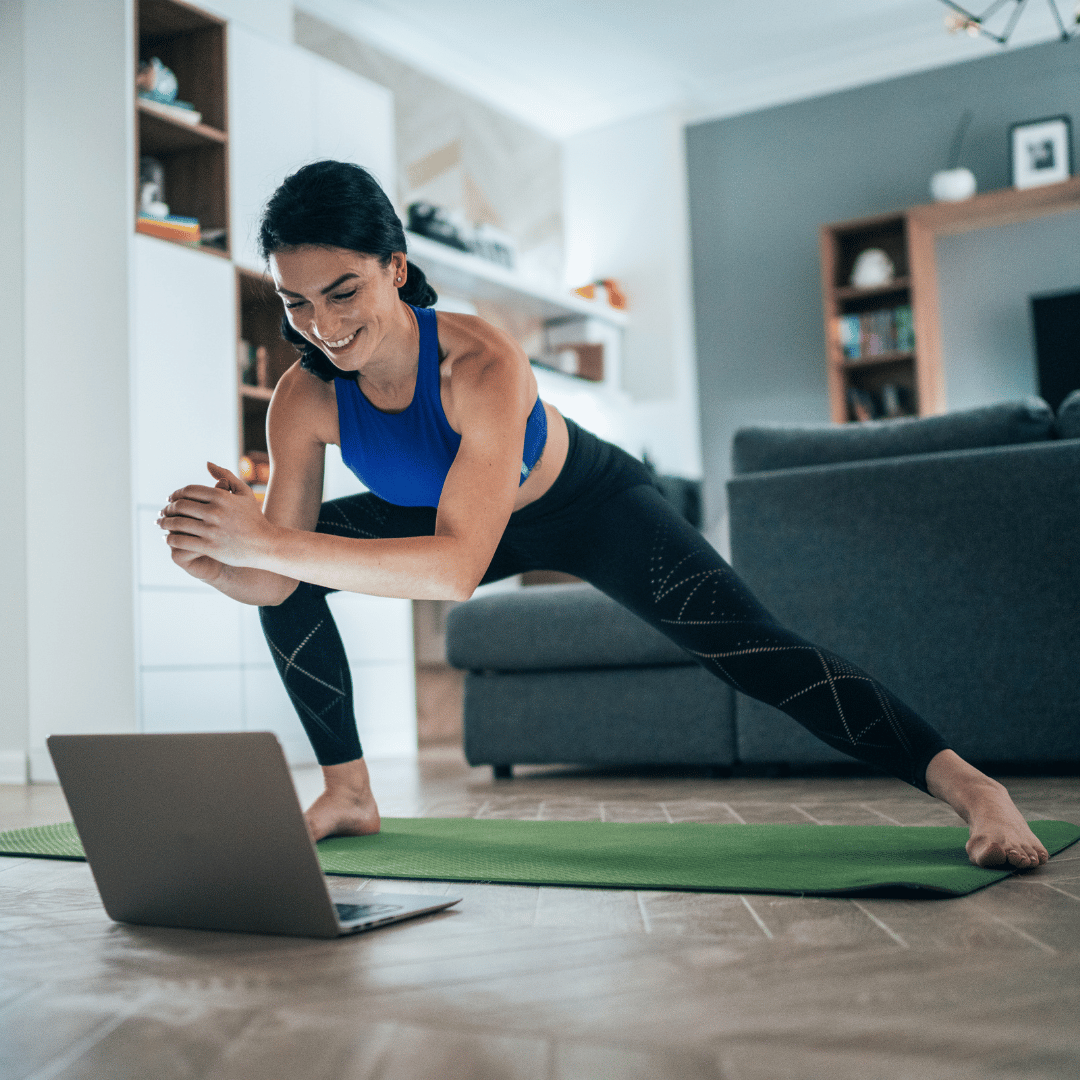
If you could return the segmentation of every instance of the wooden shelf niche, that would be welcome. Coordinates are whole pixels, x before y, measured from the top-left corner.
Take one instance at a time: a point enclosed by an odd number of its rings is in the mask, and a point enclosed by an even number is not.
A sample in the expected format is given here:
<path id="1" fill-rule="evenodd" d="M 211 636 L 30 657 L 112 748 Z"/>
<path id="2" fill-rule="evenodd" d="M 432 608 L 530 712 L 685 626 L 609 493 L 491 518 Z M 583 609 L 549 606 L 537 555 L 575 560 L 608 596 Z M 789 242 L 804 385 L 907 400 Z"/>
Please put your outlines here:
<path id="1" fill-rule="evenodd" d="M 200 123 L 192 125 L 157 112 L 153 106 L 135 96 L 136 200 L 139 192 L 139 160 L 143 154 L 160 160 L 165 171 L 164 196 L 172 215 L 198 219 L 204 238 L 198 249 L 228 258 L 229 252 L 228 146 L 225 22 L 179 0 L 138 0 L 136 11 L 137 61 L 147 61 L 156 56 L 177 76 L 180 99 L 190 102 L 203 117 Z"/>
<path id="2" fill-rule="evenodd" d="M 903 319 L 911 326 L 912 285 L 909 269 L 906 217 L 902 214 L 889 214 L 823 226 L 820 236 L 823 296 L 832 418 L 836 423 L 883 416 L 916 415 L 919 411 L 917 352 L 903 336 Z M 850 282 L 858 255 L 871 247 L 884 251 L 894 266 L 894 277 L 884 284 L 861 288 Z M 844 333 L 844 320 L 853 320 L 852 330 L 862 328 L 862 335 Z M 899 322 L 901 341 L 896 340 Z"/>
<path id="3" fill-rule="evenodd" d="M 237 373 L 240 444 L 238 448 L 238 456 L 266 455 L 268 449 L 266 437 L 266 416 L 269 403 L 278 380 L 298 359 L 298 351 L 282 338 L 280 332 L 282 305 L 269 278 L 245 269 L 236 268 L 238 322 Z"/>

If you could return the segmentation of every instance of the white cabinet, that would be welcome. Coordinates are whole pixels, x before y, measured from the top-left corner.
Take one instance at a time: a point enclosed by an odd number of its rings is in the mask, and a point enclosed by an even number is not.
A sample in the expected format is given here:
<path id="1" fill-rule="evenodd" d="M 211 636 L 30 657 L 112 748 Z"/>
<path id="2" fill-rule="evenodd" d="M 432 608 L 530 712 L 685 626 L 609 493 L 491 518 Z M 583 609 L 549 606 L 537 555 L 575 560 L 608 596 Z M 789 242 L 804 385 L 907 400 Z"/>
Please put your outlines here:
<path id="1" fill-rule="evenodd" d="M 234 270 L 227 260 L 139 234 L 134 238 L 134 442 L 136 502 L 141 506 L 160 508 L 174 489 L 189 483 L 212 483 L 205 466 L 208 459 L 233 468 L 237 442 L 235 292 Z"/>
<path id="2" fill-rule="evenodd" d="M 353 161 L 370 169 L 393 200 L 395 192 L 393 101 L 391 92 L 305 50 L 269 39 L 233 24 L 229 33 L 230 180 L 233 259 L 243 268 L 261 270 L 256 244 L 259 215 L 268 198 L 288 174 L 309 162 L 325 158 Z"/>
<path id="3" fill-rule="evenodd" d="M 133 433 L 137 541 L 141 727 L 146 732 L 236 730 L 243 728 L 240 619 L 237 604 L 187 575 L 173 564 L 154 519 L 172 491 L 188 483 L 213 483 L 205 467 L 208 459 L 233 468 L 237 439 L 234 267 L 226 260 L 138 234 L 133 241 L 134 386 Z"/>
<path id="4" fill-rule="evenodd" d="M 313 118 L 315 91 L 307 52 L 264 37 L 231 23 L 228 38 L 230 148 L 229 175 L 231 198 L 232 256 L 236 263 L 248 269 L 262 270 L 256 251 L 258 221 L 263 205 L 286 175 L 316 158 Z"/>
<path id="5" fill-rule="evenodd" d="M 390 90 L 361 78 L 319 57 L 311 55 L 315 92 L 315 151 L 317 158 L 350 161 L 361 165 L 370 170 L 393 202 L 396 183 L 393 101 Z"/>

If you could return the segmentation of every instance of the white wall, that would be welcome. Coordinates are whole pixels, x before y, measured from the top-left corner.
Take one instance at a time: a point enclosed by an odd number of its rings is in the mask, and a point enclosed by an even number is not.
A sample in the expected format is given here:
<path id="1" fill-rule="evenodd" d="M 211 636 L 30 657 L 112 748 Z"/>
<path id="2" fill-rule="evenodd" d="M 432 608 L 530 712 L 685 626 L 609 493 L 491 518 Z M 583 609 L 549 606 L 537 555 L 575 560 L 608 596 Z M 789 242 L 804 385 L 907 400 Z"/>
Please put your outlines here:
<path id="1" fill-rule="evenodd" d="M 578 388 L 579 409 L 591 410 L 596 431 L 638 456 L 647 450 L 661 471 L 695 477 L 702 475 L 693 336 L 685 150 L 681 117 L 667 110 L 577 135 L 564 143 L 564 208 L 567 287 L 610 276 L 623 284 L 630 300 L 629 321 L 624 340 L 620 394 L 592 398 L 591 406 Z M 591 420 L 568 402 L 569 415 L 589 426 Z"/>
<path id="2" fill-rule="evenodd" d="M 128 256 L 134 200 L 131 125 L 115 122 L 130 110 L 134 68 L 131 0 L 52 0 L 47 5 L 26 0 L 21 6 L 24 20 L 24 258 L 25 367 L 26 679 L 31 776 L 52 775 L 43 739 L 52 732 L 134 731 L 137 723 L 131 494 Z"/>
<path id="3" fill-rule="evenodd" d="M 0 107 L 0 197 L 0 234 L 4 239 L 4 258 L 0 260 L 0 293 L 5 299 L 6 312 L 4 346 L 0 353 L 0 451 L 0 504 L 4 509 L 0 540 L 0 687 L 0 783 L 22 782 L 26 776 L 27 725 L 29 682 L 26 642 L 27 599 L 26 570 L 25 376 L 23 361 L 24 315 L 23 259 L 24 255 L 23 186 L 24 151 L 23 92 L 23 4 L 4 3 L 0 7 Z"/>

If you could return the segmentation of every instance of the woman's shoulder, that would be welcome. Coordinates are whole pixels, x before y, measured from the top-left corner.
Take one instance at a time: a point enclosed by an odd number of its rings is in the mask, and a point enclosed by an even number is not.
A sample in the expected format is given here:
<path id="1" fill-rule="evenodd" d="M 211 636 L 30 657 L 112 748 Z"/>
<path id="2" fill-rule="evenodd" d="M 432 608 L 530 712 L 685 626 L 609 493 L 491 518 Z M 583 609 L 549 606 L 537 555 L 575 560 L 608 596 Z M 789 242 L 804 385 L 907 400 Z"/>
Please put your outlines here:
<path id="1" fill-rule="evenodd" d="M 324 443 L 337 443 L 338 436 L 336 390 L 333 382 L 326 382 L 302 367 L 298 360 L 281 377 L 276 385 L 270 405 L 270 426 L 302 431 Z"/>
<path id="2" fill-rule="evenodd" d="M 442 359 L 465 373 L 506 366 L 516 368 L 528 363 L 527 357 L 517 342 L 506 333 L 477 315 L 438 311 L 437 316 L 438 342 Z"/>

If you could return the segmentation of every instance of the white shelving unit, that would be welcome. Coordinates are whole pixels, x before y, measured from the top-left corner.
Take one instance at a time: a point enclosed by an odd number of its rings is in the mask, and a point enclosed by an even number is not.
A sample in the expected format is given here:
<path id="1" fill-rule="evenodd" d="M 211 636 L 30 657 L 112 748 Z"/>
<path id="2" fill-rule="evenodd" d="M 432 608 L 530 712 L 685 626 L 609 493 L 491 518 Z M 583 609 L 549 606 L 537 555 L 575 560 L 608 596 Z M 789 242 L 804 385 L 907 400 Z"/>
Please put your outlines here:
<path id="1" fill-rule="evenodd" d="M 542 322 L 573 317 L 597 318 L 620 328 L 625 327 L 627 319 L 625 312 L 574 295 L 540 287 L 529 282 L 518 273 L 491 261 L 453 248 L 411 231 L 406 231 L 409 258 L 425 273 L 437 291 L 441 288 L 450 294 L 469 300 L 499 304 L 511 308 L 521 317 L 538 319 Z"/>
<path id="2" fill-rule="evenodd" d="M 389 91 L 312 54 L 229 23 L 227 34 L 231 259 L 136 234 L 131 251 L 134 407 L 132 448 L 136 494 L 138 670 L 140 727 L 143 731 L 271 730 L 279 737 L 289 760 L 296 764 L 314 761 L 308 740 L 283 687 L 260 628 L 257 609 L 237 603 L 186 575 L 172 563 L 154 519 L 169 492 L 186 483 L 210 483 L 204 462 L 209 458 L 235 470 L 239 442 L 237 396 L 237 268 L 261 271 L 254 241 L 260 208 L 286 174 L 310 160 L 327 157 L 362 163 L 392 190 L 394 185 L 393 100 Z M 360 737 L 368 757 L 405 757 L 417 752 L 411 601 L 340 593 L 329 601 L 348 656 Z M 363 490 L 330 451 L 325 499 Z"/>

